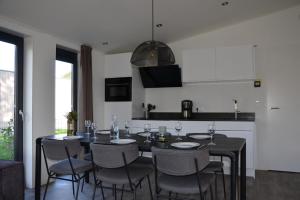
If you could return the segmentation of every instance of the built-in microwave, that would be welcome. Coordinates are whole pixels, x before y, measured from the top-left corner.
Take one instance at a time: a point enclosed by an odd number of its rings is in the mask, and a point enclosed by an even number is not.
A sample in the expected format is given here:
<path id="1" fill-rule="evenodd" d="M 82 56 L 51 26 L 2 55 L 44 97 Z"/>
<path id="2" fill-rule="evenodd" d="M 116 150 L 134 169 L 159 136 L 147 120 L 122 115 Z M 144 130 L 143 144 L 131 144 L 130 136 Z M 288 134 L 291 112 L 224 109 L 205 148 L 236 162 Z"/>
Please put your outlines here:
<path id="1" fill-rule="evenodd" d="M 105 100 L 106 102 L 113 101 L 131 101 L 132 99 L 132 77 L 119 77 L 117 78 L 106 78 L 105 81 Z"/>

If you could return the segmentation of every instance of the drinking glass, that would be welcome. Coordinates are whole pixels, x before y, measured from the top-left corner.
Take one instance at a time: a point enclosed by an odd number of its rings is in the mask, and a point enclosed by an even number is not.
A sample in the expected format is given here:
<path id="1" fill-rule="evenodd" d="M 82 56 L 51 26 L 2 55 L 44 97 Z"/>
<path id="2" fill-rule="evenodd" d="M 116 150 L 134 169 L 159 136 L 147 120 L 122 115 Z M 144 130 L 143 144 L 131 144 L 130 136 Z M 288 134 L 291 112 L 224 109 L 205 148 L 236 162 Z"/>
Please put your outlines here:
<path id="1" fill-rule="evenodd" d="M 215 124 L 213 123 L 214 124 L 210 124 L 208 127 L 208 132 L 210 136 L 210 143 L 209 141 L 208 145 L 216 145 L 213 141 L 213 137 L 215 133 Z"/>
<path id="2" fill-rule="evenodd" d="M 146 140 L 143 142 L 148 143 L 152 142 L 151 141 L 149 138 L 149 137 L 151 133 L 150 134 L 151 128 L 151 124 L 145 124 L 144 127 L 144 132 L 147 133 Z"/>
<path id="3" fill-rule="evenodd" d="M 177 121 L 179 122 L 176 122 L 175 127 L 176 133 L 177 131 L 177 136 L 176 140 L 179 141 L 183 140 L 182 139 L 180 136 L 180 131 L 182 130 L 182 126 L 181 122 Z"/>
<path id="4" fill-rule="evenodd" d="M 90 131 L 90 128 L 92 123 L 91 120 L 85 120 L 84 124 L 85 122 L 85 127 L 87 128 L 87 132 L 89 135 Z"/>
<path id="5" fill-rule="evenodd" d="M 126 134 L 125 135 L 126 137 L 130 137 L 130 125 L 128 120 L 125 121 L 125 126 Z"/>

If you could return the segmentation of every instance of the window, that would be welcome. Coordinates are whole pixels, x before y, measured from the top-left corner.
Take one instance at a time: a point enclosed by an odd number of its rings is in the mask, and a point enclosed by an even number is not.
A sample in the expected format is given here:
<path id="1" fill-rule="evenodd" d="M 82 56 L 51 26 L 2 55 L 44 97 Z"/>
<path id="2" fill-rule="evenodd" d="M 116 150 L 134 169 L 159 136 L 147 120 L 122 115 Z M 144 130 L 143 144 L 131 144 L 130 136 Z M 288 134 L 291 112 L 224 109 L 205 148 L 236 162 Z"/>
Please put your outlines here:
<path id="1" fill-rule="evenodd" d="M 14 160 L 23 161 L 23 124 L 21 115 L 19 115 L 23 113 L 23 38 L 10 34 L 0 31 L 0 159 L 9 160 Z"/>
<path id="2" fill-rule="evenodd" d="M 77 68 L 77 53 L 70 51 L 65 50 L 61 48 L 57 48 L 56 51 L 55 75 L 55 126 L 56 134 L 66 133 L 67 127 L 67 120 L 65 116 L 68 112 L 73 111 L 77 111 L 77 81 L 78 77 Z"/>

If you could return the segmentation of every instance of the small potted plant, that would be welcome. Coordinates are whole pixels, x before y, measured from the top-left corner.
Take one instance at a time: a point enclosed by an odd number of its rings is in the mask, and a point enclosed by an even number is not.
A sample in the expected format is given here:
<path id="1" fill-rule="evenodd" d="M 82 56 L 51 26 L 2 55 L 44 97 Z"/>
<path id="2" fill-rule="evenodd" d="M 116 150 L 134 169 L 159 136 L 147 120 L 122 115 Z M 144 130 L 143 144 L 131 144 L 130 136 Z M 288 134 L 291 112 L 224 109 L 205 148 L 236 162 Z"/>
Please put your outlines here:
<path id="1" fill-rule="evenodd" d="M 67 135 L 74 135 L 76 131 L 77 127 L 76 128 L 77 120 L 77 112 L 73 111 L 72 111 L 66 114 L 68 115 L 66 115 L 67 121 Z"/>

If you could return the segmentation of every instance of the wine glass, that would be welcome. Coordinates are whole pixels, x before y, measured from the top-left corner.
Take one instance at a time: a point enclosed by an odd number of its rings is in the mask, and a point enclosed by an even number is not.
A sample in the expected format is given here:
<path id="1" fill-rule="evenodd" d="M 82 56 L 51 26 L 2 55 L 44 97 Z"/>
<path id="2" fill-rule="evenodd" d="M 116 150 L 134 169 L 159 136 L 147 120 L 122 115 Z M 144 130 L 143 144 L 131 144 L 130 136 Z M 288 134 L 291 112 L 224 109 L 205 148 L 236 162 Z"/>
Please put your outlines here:
<path id="1" fill-rule="evenodd" d="M 85 120 L 85 123 L 84 121 L 85 125 L 86 129 L 87 127 L 87 133 L 90 134 L 90 128 L 92 123 L 91 120 Z"/>
<path id="2" fill-rule="evenodd" d="M 150 134 L 151 128 L 151 124 L 145 124 L 144 127 L 144 131 L 146 134 L 146 140 L 143 142 L 148 143 L 152 142 L 151 141 L 149 138 L 149 137 L 151 133 Z"/>
<path id="3" fill-rule="evenodd" d="M 128 120 L 125 121 L 125 126 L 126 134 L 125 135 L 126 137 L 130 137 L 130 125 Z"/>
<path id="4" fill-rule="evenodd" d="M 215 133 L 215 124 L 213 123 L 214 124 L 210 124 L 208 127 L 208 132 L 210 136 L 210 143 L 209 141 L 208 145 L 216 145 L 213 141 L 213 136 Z"/>
<path id="5" fill-rule="evenodd" d="M 95 122 L 92 122 L 91 125 L 91 130 L 93 131 L 94 137 L 95 139 L 96 137 L 96 133 L 97 127 Z"/>
<path id="6" fill-rule="evenodd" d="M 176 133 L 177 131 L 177 136 L 176 140 L 179 141 L 183 140 L 182 139 L 180 136 L 180 131 L 182 130 L 182 126 L 181 122 L 177 121 L 179 122 L 176 122 L 175 127 Z"/>

